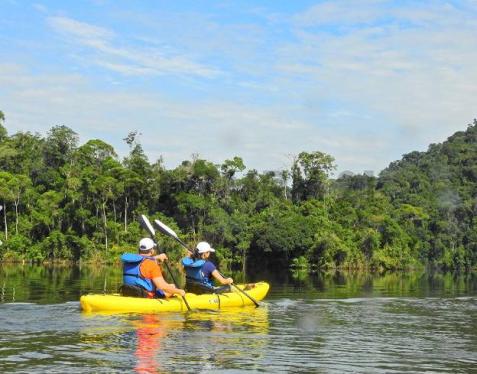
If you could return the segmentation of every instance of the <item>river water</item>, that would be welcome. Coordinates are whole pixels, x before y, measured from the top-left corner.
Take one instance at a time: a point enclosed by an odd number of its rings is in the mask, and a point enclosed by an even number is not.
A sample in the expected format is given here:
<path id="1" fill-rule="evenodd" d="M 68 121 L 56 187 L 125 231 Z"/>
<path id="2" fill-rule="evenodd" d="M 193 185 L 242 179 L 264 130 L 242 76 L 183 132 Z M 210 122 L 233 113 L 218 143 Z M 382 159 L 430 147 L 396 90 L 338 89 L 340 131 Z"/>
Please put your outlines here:
<path id="1" fill-rule="evenodd" d="M 271 291 L 259 308 L 248 307 L 231 311 L 116 315 L 85 314 L 80 311 L 79 295 L 89 292 L 114 292 L 120 284 L 121 272 L 115 267 L 94 268 L 3 265 L 0 269 L 0 372 L 31 373 L 100 373 L 239 372 L 389 373 L 477 373 L 477 274 L 397 273 L 382 275 L 360 274 L 323 274 L 309 277 L 302 273 L 293 275 L 288 273 L 255 275 L 251 280 L 266 279 L 271 283 Z"/>

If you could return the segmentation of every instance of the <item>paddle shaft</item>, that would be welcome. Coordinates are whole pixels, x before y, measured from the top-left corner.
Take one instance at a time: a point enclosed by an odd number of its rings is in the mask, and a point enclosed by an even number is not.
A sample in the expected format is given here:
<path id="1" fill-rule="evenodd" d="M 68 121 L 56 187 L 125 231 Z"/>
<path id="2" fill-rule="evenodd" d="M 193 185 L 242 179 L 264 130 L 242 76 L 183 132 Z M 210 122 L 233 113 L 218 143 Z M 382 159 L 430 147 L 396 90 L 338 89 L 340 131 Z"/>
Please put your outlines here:
<path id="1" fill-rule="evenodd" d="M 174 283 L 174 285 L 177 285 L 177 283 L 173 274 L 171 270 L 167 261 L 164 261 L 164 262 L 169 273 Z M 191 308 L 186 299 L 185 296 L 181 296 L 186 306 L 189 311 L 191 310 Z"/>
<path id="2" fill-rule="evenodd" d="M 251 296 L 243 290 L 241 289 L 233 283 L 230 284 L 235 287 L 237 290 L 243 294 L 248 298 L 254 303 L 256 307 L 259 307 L 259 303 Z M 221 275 L 223 276 L 222 273 Z"/>

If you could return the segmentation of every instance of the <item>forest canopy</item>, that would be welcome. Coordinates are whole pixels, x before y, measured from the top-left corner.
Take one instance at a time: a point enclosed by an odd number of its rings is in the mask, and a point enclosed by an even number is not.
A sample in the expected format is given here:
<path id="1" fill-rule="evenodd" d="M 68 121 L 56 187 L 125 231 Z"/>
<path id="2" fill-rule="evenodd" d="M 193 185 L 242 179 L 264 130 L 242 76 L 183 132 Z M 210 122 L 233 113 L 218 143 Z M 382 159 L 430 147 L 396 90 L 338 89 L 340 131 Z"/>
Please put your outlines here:
<path id="1" fill-rule="evenodd" d="M 378 177 L 346 174 L 336 179 L 330 178 L 336 167 L 333 156 L 318 151 L 302 152 L 296 156 L 289 170 L 262 173 L 247 167 L 239 156 L 214 164 L 195 155 L 172 169 L 166 169 L 161 158 L 151 164 L 138 140 L 136 132 L 131 132 L 124 140 L 129 146 L 129 154 L 121 161 L 113 147 L 98 138 L 79 145 L 78 133 L 66 126 L 55 126 L 44 136 L 27 132 L 8 134 L 4 113 L 0 112 L 0 223 L 1 236 L 0 255 L 4 260 L 65 260 L 108 261 L 116 259 L 120 252 L 133 250 L 142 233 L 137 221 L 138 215 L 144 214 L 161 219 L 192 245 L 200 240 L 210 241 L 218 250 L 218 259 L 222 264 L 243 268 L 257 264 L 264 266 L 295 266 L 323 268 L 359 268 L 398 269 L 423 266 L 436 266 L 447 269 L 476 267 L 477 261 L 477 139 L 477 121 L 440 144 L 431 144 L 426 152 L 411 152 L 389 165 Z M 178 256 L 180 249 L 164 237 L 159 244 Z"/>

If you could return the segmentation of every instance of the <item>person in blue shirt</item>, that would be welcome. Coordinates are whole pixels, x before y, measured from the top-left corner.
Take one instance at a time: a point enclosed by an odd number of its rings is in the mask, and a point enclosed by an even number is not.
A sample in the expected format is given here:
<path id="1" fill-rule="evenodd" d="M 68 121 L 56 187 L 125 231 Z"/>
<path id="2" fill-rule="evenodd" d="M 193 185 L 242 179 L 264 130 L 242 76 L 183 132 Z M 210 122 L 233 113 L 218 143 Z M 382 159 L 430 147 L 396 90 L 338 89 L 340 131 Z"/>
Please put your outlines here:
<path id="1" fill-rule="evenodd" d="M 212 293 L 219 293 L 230 292 L 230 286 L 233 282 L 233 278 L 224 278 L 220 273 L 212 262 L 208 260 L 212 252 L 215 252 L 215 249 L 211 247 L 209 243 L 205 242 L 199 242 L 194 252 L 190 257 L 186 257 L 182 259 L 182 263 L 186 272 L 186 284 L 185 289 L 189 292 L 197 294 Z M 214 279 L 222 285 L 218 287 L 214 286 Z"/>

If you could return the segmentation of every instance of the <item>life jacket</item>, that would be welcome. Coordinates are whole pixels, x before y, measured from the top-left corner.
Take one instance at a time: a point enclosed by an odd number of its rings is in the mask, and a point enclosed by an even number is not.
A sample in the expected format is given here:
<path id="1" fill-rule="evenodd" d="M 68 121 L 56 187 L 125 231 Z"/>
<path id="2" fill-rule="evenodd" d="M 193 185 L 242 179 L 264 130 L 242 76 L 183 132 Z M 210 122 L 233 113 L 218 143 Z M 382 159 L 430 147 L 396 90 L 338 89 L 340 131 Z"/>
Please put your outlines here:
<path id="1" fill-rule="evenodd" d="M 149 292 L 155 292 L 155 287 L 151 280 L 143 277 L 140 272 L 140 265 L 145 259 L 149 259 L 154 260 L 154 257 L 148 257 L 139 255 L 139 254 L 126 253 L 121 256 L 121 260 L 123 263 L 123 284 L 131 286 L 138 286 L 144 289 Z"/>
<path id="2" fill-rule="evenodd" d="M 197 282 L 213 288 L 214 286 L 211 279 L 205 276 L 203 272 L 202 273 L 202 268 L 206 262 L 205 260 L 201 259 L 195 260 L 189 257 L 184 257 L 181 261 L 186 273 L 186 281 Z"/>

